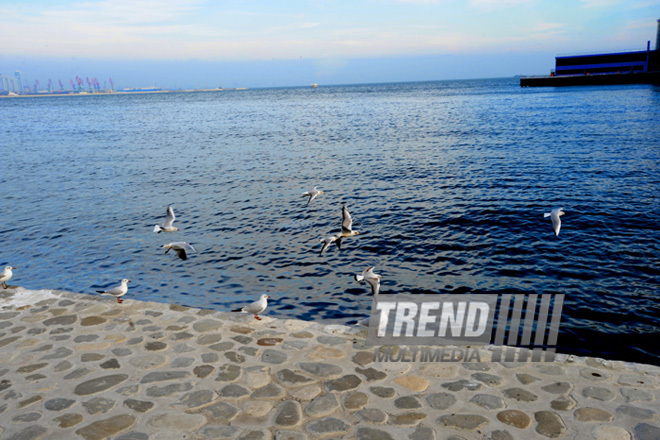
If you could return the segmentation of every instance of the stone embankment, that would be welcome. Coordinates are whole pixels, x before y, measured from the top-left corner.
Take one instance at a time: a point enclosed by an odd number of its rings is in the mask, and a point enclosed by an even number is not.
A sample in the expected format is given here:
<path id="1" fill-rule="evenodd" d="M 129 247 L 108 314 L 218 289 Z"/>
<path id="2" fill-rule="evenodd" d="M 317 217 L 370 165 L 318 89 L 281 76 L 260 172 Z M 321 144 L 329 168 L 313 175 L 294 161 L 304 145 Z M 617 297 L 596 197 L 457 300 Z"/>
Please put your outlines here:
<path id="1" fill-rule="evenodd" d="M 261 322 L 246 314 L 236 314 L 126 299 L 122 305 L 109 298 L 55 291 L 29 291 L 16 286 L 0 292 L 0 440 L 69 439 L 100 440 L 196 439 L 289 440 L 316 439 L 400 440 L 467 439 L 539 439 L 660 440 L 660 367 L 562 356 L 552 363 L 528 363 L 470 362 L 378 362 L 374 349 L 365 343 L 365 329 L 264 317 Z"/>

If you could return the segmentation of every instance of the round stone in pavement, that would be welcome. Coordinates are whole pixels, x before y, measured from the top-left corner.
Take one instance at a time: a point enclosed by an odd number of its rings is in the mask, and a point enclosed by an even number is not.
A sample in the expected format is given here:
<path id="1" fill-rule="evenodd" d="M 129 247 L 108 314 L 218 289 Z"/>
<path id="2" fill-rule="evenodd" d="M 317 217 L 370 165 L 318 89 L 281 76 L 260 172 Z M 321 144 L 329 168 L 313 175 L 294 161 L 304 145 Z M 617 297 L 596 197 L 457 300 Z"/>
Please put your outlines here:
<path id="1" fill-rule="evenodd" d="M 114 374 L 90 380 L 77 385 L 74 390 L 74 394 L 79 395 L 88 395 L 98 393 L 109 389 L 127 380 L 129 376 L 126 374 Z"/>
<path id="2" fill-rule="evenodd" d="M 529 426 L 531 422 L 531 419 L 528 415 L 521 411 L 512 409 L 499 412 L 497 415 L 498 420 L 508 425 L 510 425 L 520 429 L 523 429 Z"/>
<path id="3" fill-rule="evenodd" d="M 62 398 L 55 398 L 45 402 L 44 406 L 47 410 L 54 411 L 61 411 L 70 407 L 76 402 L 75 400 Z"/>
<path id="4" fill-rule="evenodd" d="M 623 428 L 618 426 L 604 425 L 598 425 L 593 428 L 591 432 L 594 440 L 631 440 L 631 434 Z"/>
<path id="5" fill-rule="evenodd" d="M 17 432 L 13 435 L 7 438 L 7 440 L 38 440 L 43 438 L 48 433 L 48 429 L 45 427 L 37 425 L 31 425 Z"/>
<path id="6" fill-rule="evenodd" d="M 453 414 L 439 417 L 437 421 L 440 425 L 451 427 L 464 430 L 476 430 L 489 423 L 489 419 L 483 416 L 474 414 Z"/>
<path id="7" fill-rule="evenodd" d="M 477 394 L 469 401 L 472 403 L 481 407 L 485 409 L 492 410 L 502 409 L 506 406 L 503 399 L 501 397 L 485 394 Z"/>
<path id="8" fill-rule="evenodd" d="M 289 400 L 280 403 L 277 407 L 275 419 L 275 425 L 282 426 L 294 426 L 300 423 L 302 419 L 302 410 L 300 405 L 297 401 Z"/>
<path id="9" fill-rule="evenodd" d="M 356 432 L 356 438 L 359 440 L 395 440 L 392 435 L 384 431 L 378 429 L 365 427 L 359 427 Z"/>
<path id="10" fill-rule="evenodd" d="M 646 423 L 640 423 L 635 426 L 634 431 L 637 440 L 655 440 L 660 439 L 660 427 Z"/>
<path id="11" fill-rule="evenodd" d="M 350 429 L 350 425 L 344 421 L 335 417 L 327 417 L 308 423 L 306 426 L 307 431 L 314 435 L 321 436 L 336 435 L 346 433 Z"/>

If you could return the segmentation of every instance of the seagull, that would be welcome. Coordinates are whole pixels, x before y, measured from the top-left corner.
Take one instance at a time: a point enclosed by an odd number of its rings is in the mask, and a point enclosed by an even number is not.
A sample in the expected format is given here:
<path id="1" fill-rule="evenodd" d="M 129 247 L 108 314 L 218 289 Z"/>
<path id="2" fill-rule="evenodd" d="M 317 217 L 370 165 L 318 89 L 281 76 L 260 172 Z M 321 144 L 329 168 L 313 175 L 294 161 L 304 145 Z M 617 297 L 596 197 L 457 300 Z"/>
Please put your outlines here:
<path id="1" fill-rule="evenodd" d="M 314 200 L 316 197 L 325 193 L 324 191 L 318 190 L 316 186 L 315 185 L 313 189 L 302 194 L 302 197 L 309 197 L 309 199 L 306 206 L 310 206 L 309 205 L 313 199 Z"/>
<path id="2" fill-rule="evenodd" d="M 113 296 L 117 298 L 117 302 L 121 304 L 124 301 L 120 298 L 127 293 L 128 289 L 127 284 L 131 281 L 127 279 L 123 279 L 120 285 L 112 289 L 104 291 L 96 291 L 102 295 L 108 295 Z"/>
<path id="3" fill-rule="evenodd" d="M 544 214 L 544 218 L 549 217 L 551 217 L 552 222 L 552 226 L 556 236 L 559 234 L 561 226 L 560 216 L 564 215 L 565 213 L 562 208 L 555 208 L 557 209 L 553 209 L 550 213 L 546 213 Z"/>
<path id="4" fill-rule="evenodd" d="M 353 275 L 356 281 L 361 284 L 366 281 L 371 287 L 373 295 L 377 296 L 379 292 L 380 283 L 381 275 L 377 274 L 373 272 L 374 267 L 373 266 L 364 270 L 361 275 Z"/>
<path id="5" fill-rule="evenodd" d="M 342 227 L 341 233 L 337 241 L 337 245 L 340 250 L 341 248 L 341 242 L 342 238 L 351 237 L 358 234 L 360 232 L 352 230 L 352 218 L 346 206 L 343 204 L 342 211 L 342 218 L 341 229 Z"/>
<path id="6" fill-rule="evenodd" d="M 338 249 L 340 245 L 338 240 L 341 238 L 341 235 L 332 235 L 334 236 L 329 236 L 325 238 L 320 239 L 320 242 L 323 242 L 323 244 L 319 255 L 322 255 L 325 250 L 334 242 L 338 247 Z"/>
<path id="7" fill-rule="evenodd" d="M 171 206 L 168 206 L 167 211 L 166 217 L 161 226 L 155 225 L 153 231 L 159 233 L 163 231 L 168 232 L 174 232 L 180 230 L 177 228 L 172 226 L 173 223 L 176 217 L 175 218 L 174 212 Z"/>
<path id="8" fill-rule="evenodd" d="M 259 300 L 252 303 L 248 305 L 238 309 L 232 310 L 232 312 L 238 312 L 253 313 L 256 320 L 262 320 L 257 315 L 262 312 L 266 309 L 267 305 L 267 300 L 271 297 L 265 294 L 262 294 Z"/>
<path id="9" fill-rule="evenodd" d="M 0 275 L 0 282 L 3 288 L 5 289 L 9 288 L 6 282 L 12 278 L 13 274 L 12 270 L 13 270 L 17 269 L 15 267 L 7 266 L 6 266 L 3 271 Z"/>
<path id="10" fill-rule="evenodd" d="M 187 260 L 188 258 L 187 252 L 196 252 L 196 251 L 191 244 L 184 242 L 172 242 L 174 243 L 169 243 L 162 246 L 163 248 L 167 248 L 166 254 L 173 249 L 176 253 L 179 258 L 183 260 Z"/>

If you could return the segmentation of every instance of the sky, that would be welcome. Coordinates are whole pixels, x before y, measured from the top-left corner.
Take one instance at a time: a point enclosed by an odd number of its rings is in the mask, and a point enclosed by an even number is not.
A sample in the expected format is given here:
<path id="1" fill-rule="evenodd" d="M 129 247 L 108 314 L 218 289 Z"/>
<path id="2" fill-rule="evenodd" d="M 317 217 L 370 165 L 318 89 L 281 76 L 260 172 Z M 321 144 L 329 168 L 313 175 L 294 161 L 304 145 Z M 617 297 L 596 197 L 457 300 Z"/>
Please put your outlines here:
<path id="1" fill-rule="evenodd" d="M 311 84 L 345 84 L 501 77 L 550 73 L 556 55 L 646 48 L 647 40 L 655 47 L 660 5 L 657 0 L 175 0 L 0 0 L 0 74 L 11 75 L 18 69 L 29 84 L 61 80 L 67 89 L 72 78 L 97 78 L 102 87 L 112 78 L 116 87 L 206 88 L 307 86 Z"/>

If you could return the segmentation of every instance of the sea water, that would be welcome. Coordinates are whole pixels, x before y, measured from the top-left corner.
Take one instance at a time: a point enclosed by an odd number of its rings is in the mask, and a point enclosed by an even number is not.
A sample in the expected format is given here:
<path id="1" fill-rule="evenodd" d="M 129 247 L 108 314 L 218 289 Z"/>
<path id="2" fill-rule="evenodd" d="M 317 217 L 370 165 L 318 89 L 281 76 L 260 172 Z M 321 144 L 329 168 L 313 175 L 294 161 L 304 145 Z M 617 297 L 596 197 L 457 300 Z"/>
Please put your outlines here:
<path id="1" fill-rule="evenodd" d="M 268 316 L 351 324 L 371 312 L 371 291 L 352 277 L 371 265 L 382 277 L 381 294 L 426 293 L 565 293 L 558 352 L 660 364 L 660 99 L 660 89 L 649 85 L 521 89 L 516 78 L 501 79 L 177 93 L 79 96 L 0 99 L 0 265 L 17 266 L 11 283 L 32 289 L 58 289 L 91 294 L 130 278 L 129 298 L 227 310 L 269 294 Z M 357 235 L 319 255 L 321 238 L 339 232 L 343 204 L 349 208 Z M 198 250 L 185 262 L 161 247 L 172 241 L 188 241 Z M 152 226 L 162 223 L 168 204 L 173 206 L 180 232 L 155 234 Z M 561 206 L 565 212 L 559 237 L 543 214 Z M 308 205 L 302 193 L 316 186 L 326 192 Z"/>

